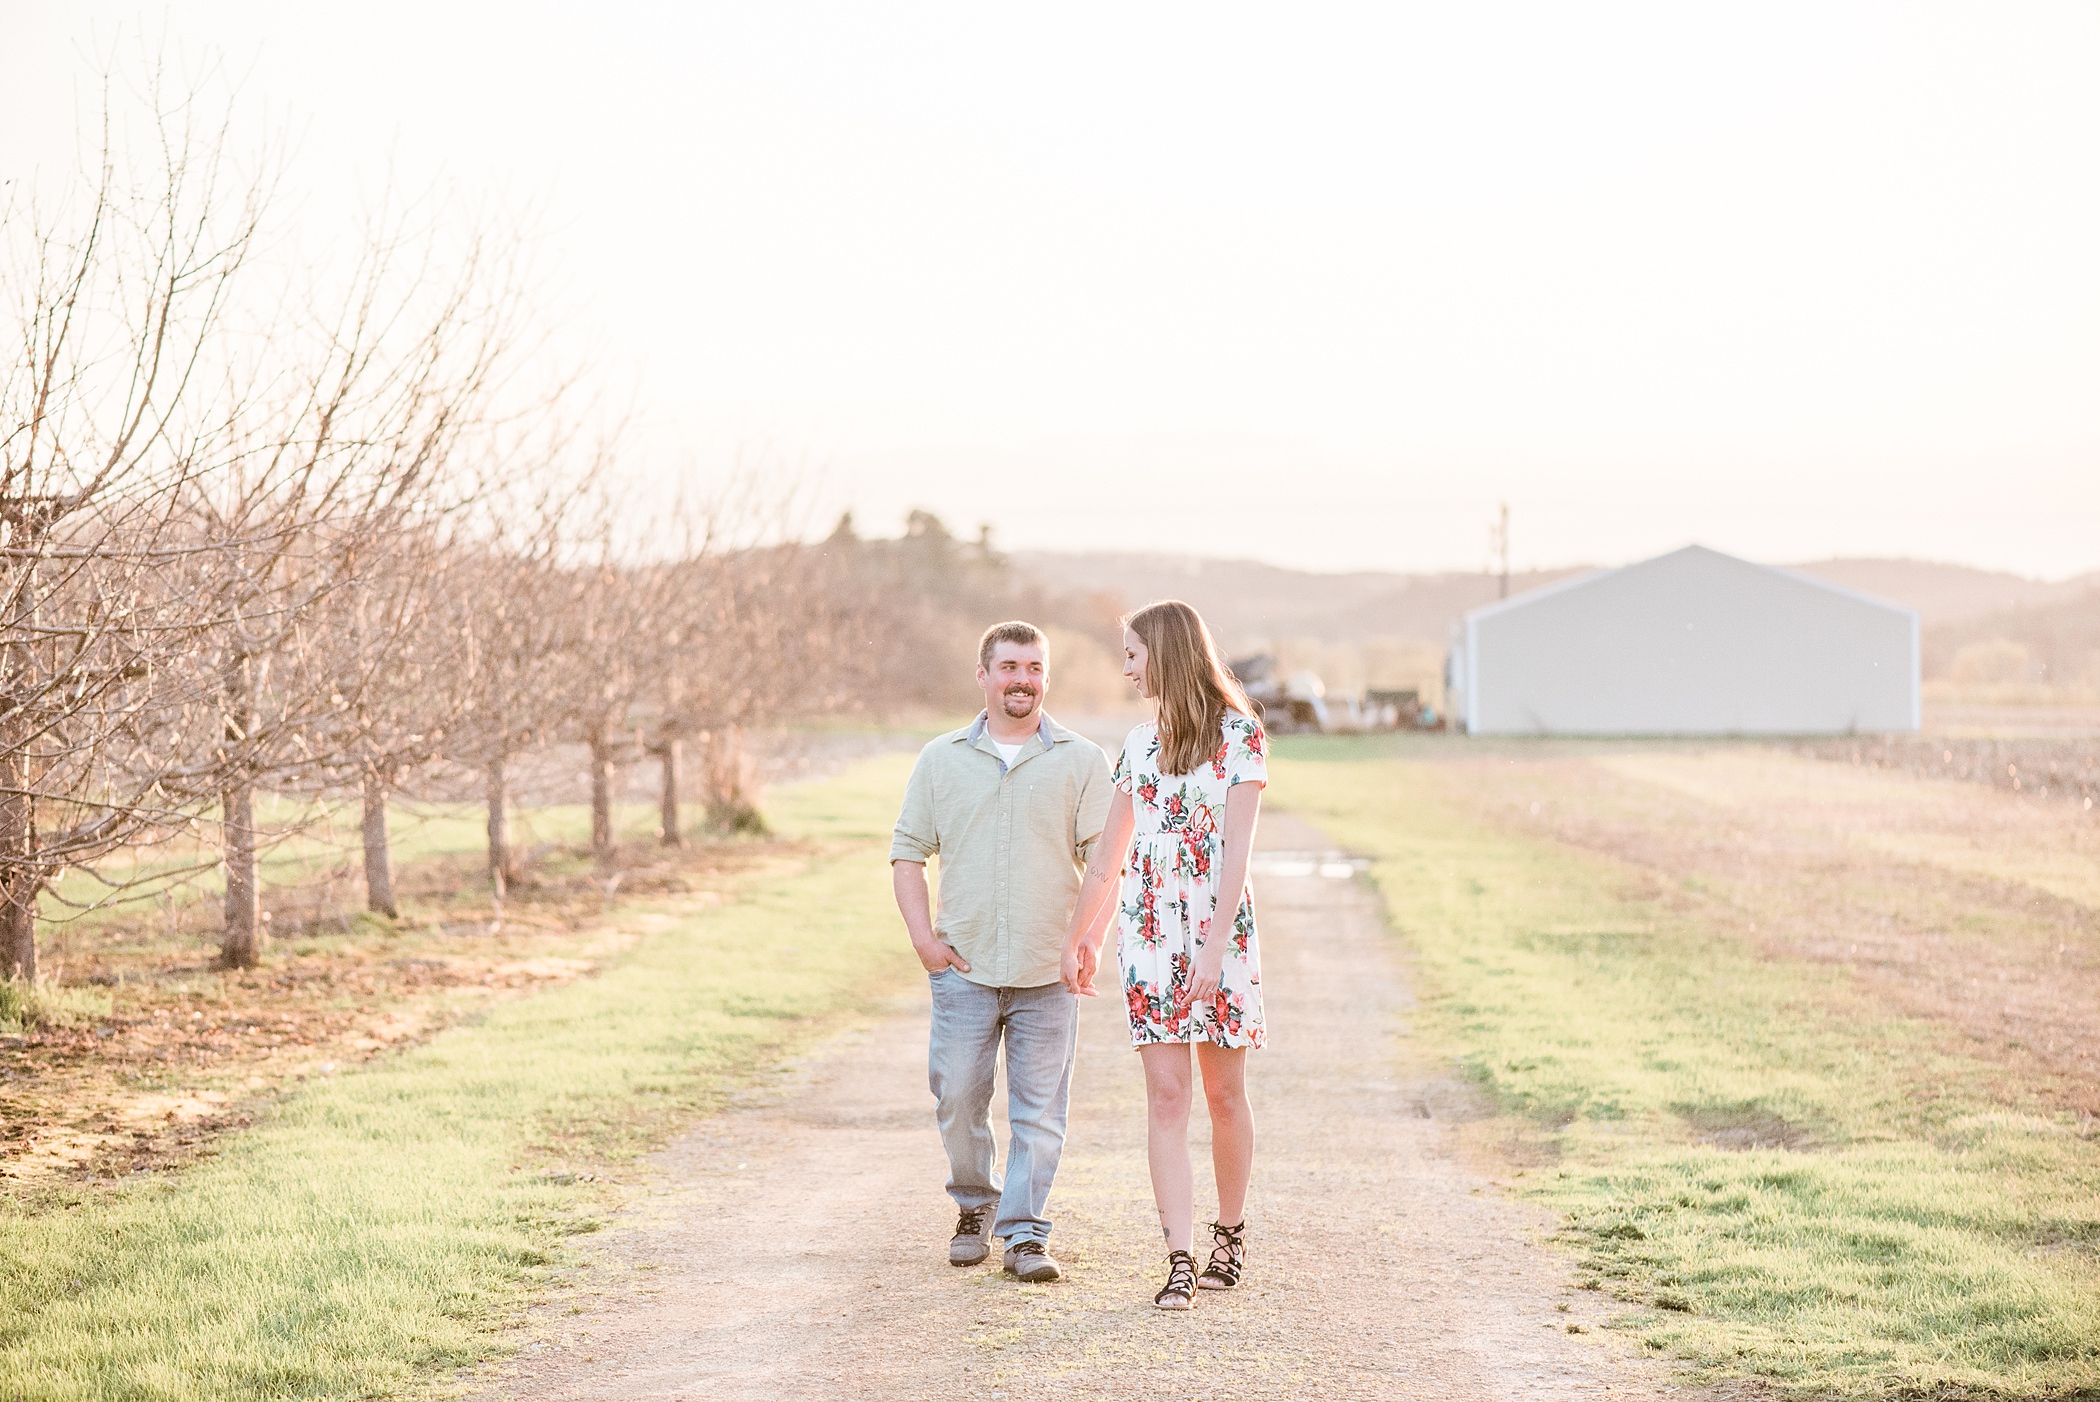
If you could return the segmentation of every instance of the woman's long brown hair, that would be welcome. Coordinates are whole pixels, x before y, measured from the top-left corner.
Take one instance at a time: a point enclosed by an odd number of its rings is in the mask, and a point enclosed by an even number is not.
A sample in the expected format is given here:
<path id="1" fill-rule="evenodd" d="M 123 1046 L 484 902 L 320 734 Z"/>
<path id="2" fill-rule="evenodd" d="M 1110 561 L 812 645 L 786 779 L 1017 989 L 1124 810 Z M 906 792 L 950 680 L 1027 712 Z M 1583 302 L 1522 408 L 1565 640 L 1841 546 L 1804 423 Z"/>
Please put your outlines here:
<path id="1" fill-rule="evenodd" d="M 1122 621 L 1145 645 L 1148 655 L 1146 678 L 1158 707 L 1162 773 L 1184 775 L 1212 759 L 1223 742 L 1223 719 L 1228 707 L 1251 717 L 1254 713 L 1244 691 L 1219 657 L 1212 635 L 1196 610 L 1179 600 L 1164 600 L 1135 611 Z"/>

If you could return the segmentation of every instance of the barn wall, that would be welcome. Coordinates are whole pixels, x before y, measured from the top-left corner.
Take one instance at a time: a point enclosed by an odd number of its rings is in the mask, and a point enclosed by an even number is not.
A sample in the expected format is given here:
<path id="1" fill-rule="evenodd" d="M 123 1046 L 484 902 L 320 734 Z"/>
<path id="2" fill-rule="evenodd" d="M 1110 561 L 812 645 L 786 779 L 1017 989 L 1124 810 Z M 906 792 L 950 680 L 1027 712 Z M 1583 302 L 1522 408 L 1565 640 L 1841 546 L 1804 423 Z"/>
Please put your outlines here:
<path id="1" fill-rule="evenodd" d="M 1464 658 L 1469 728 L 1478 733 L 1644 734 L 1744 734 L 1909 731 L 1918 728 L 1918 654 L 1915 613 L 1694 547 L 1675 554 L 1469 614 Z"/>

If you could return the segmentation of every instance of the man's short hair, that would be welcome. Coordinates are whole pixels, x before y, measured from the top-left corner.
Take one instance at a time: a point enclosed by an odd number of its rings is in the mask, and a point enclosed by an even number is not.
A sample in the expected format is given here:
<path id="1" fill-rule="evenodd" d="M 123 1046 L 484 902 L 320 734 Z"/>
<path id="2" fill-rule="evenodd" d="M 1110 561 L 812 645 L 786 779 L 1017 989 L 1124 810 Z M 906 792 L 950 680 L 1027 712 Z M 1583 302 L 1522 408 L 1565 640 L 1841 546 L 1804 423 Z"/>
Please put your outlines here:
<path id="1" fill-rule="evenodd" d="M 979 666 L 988 670 L 996 645 L 1003 642 L 1044 647 L 1047 654 L 1048 640 L 1042 631 L 1033 624 L 1023 621 L 1008 621 L 992 625 L 981 637 L 979 651 Z"/>

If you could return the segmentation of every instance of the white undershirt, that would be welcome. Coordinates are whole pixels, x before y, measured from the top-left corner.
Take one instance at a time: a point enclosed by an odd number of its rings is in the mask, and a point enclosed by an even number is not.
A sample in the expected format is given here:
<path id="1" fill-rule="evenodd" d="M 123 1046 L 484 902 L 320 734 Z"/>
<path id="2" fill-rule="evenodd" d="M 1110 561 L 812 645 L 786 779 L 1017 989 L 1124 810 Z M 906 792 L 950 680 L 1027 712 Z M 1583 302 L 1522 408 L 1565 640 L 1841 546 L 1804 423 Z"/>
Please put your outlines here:
<path id="1" fill-rule="evenodd" d="M 1000 753 L 1005 764 L 1009 768 L 1013 765 L 1026 741 L 1007 744 L 993 739 L 992 743 Z"/>

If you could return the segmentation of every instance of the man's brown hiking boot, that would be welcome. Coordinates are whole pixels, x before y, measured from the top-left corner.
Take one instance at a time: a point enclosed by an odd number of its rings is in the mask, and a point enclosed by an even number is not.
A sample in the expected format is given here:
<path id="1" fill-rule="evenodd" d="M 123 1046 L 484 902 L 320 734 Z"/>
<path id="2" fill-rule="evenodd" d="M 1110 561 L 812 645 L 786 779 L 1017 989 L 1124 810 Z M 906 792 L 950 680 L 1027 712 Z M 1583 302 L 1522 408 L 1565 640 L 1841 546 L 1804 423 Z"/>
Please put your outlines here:
<path id="1" fill-rule="evenodd" d="M 1019 1241 L 1006 1250 L 1003 1261 L 1005 1271 L 1026 1283 L 1041 1283 L 1060 1279 L 1060 1267 L 1047 1252 L 1041 1242 L 1031 1238 Z"/>
<path id="2" fill-rule="evenodd" d="M 965 1267 L 979 1264 L 988 1258 L 996 1209 L 995 1204 L 975 1209 L 965 1209 L 960 1212 L 949 1249 L 949 1261 L 952 1266 Z"/>

